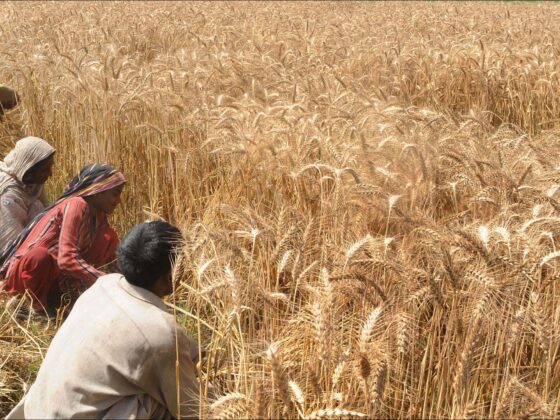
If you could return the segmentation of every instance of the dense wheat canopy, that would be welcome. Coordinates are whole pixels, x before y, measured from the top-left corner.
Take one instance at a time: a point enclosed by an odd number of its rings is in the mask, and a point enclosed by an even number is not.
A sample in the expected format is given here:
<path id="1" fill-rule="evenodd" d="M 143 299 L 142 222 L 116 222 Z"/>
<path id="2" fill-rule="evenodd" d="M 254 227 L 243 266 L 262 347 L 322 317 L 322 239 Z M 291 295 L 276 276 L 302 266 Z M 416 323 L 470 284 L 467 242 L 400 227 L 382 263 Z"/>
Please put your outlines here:
<path id="1" fill-rule="evenodd" d="M 0 82 L 16 87 L 23 102 L 0 123 L 0 151 L 3 155 L 24 133 L 44 137 L 56 147 L 56 172 L 48 187 L 53 198 L 81 166 L 92 161 L 108 161 L 122 168 L 129 181 L 121 208 L 112 219 L 121 234 L 144 219 L 161 217 L 182 227 L 188 242 L 177 273 L 180 285 L 170 302 L 180 321 L 208 348 L 209 356 L 200 373 L 204 396 L 210 383 L 214 397 L 201 406 L 201 415 L 211 418 L 268 417 L 334 418 L 361 417 L 419 418 L 558 417 L 560 412 L 560 273 L 560 173 L 560 8 L 556 4 L 506 3 L 201 3 L 14 3 L 0 5 Z M 0 308 L 0 415 L 8 412 L 32 381 L 57 325 L 47 325 L 34 318 L 20 321 L 14 316 L 21 302 L 4 296 Z"/>

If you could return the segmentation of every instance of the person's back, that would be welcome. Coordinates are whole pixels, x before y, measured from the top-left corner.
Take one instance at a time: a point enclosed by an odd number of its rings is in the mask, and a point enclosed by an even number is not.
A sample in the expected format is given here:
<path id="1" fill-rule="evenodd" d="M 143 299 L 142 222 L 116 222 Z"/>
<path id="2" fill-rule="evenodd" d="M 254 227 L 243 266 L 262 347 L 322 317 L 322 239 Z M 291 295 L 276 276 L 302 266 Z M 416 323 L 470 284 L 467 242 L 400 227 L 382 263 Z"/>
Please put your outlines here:
<path id="1" fill-rule="evenodd" d="M 177 378 L 180 388 L 181 417 L 196 417 L 198 413 L 198 384 L 193 361 L 197 354 L 197 347 L 176 324 L 172 315 L 167 312 L 161 298 L 150 290 L 130 284 L 121 274 L 111 274 L 102 277 L 78 299 L 67 319 L 53 339 L 35 382 L 28 393 L 7 418 L 162 418 L 177 417 Z M 176 337 L 178 342 L 180 372 L 176 378 Z"/>

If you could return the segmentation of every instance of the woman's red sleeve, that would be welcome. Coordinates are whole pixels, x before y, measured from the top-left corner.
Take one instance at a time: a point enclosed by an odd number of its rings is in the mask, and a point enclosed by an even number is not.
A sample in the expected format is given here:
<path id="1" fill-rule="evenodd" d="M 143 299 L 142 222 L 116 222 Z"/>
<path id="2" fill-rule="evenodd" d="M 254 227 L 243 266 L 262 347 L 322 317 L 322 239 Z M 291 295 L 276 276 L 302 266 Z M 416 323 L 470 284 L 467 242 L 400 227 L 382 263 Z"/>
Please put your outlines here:
<path id="1" fill-rule="evenodd" d="M 92 236 L 89 232 L 90 214 L 88 204 L 82 199 L 70 199 L 64 210 L 63 218 L 59 240 L 58 264 L 62 274 L 72 278 L 84 280 L 90 287 L 99 277 L 106 274 L 98 270 L 83 258 L 84 241 Z"/>

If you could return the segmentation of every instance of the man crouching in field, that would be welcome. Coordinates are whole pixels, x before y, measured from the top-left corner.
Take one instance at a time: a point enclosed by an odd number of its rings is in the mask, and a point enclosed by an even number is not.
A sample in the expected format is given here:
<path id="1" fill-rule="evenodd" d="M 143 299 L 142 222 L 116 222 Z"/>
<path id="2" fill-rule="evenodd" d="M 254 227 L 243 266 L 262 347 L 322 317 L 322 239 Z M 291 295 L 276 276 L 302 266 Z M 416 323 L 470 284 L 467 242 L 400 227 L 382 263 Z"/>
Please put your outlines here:
<path id="1" fill-rule="evenodd" d="M 25 396 L 6 418 L 151 418 L 155 419 L 197 417 L 199 385 L 195 373 L 196 346 L 176 323 L 172 315 L 168 313 L 161 298 L 173 292 L 172 265 L 180 246 L 180 231 L 167 223 L 156 221 L 135 226 L 122 241 L 117 250 L 117 262 L 122 274 L 110 274 L 102 277 L 78 299 L 70 314 L 53 339 L 35 382 Z"/>

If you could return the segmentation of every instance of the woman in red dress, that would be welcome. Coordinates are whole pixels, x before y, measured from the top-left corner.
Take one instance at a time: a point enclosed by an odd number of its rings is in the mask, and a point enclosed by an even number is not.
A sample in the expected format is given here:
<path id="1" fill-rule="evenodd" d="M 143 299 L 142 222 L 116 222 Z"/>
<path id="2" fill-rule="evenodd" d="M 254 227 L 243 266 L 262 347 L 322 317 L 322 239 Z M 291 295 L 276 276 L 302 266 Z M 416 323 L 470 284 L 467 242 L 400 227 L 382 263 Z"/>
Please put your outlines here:
<path id="1" fill-rule="evenodd" d="M 0 277 L 5 277 L 4 290 L 11 294 L 21 294 L 27 291 L 33 300 L 35 309 L 50 312 L 59 304 L 54 301 L 64 292 L 74 290 L 83 290 L 93 284 L 97 278 L 105 274 L 99 268 L 114 260 L 119 238 L 107 222 L 107 215 L 112 213 L 120 202 L 120 196 L 126 180 L 121 172 L 109 165 L 103 164 L 95 164 L 87 166 L 74 178 L 60 198 L 36 217 L 33 221 L 7 249 L 0 259 Z"/>

